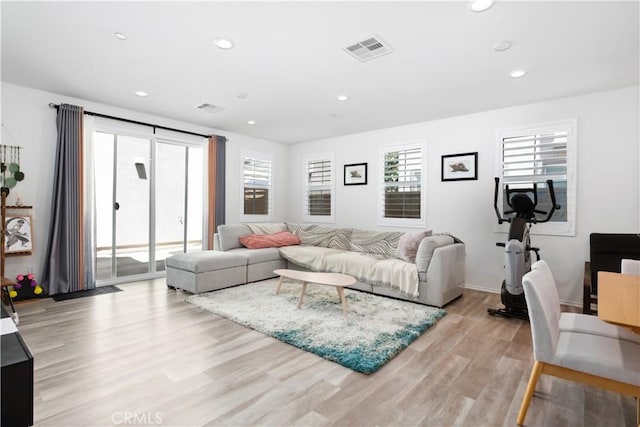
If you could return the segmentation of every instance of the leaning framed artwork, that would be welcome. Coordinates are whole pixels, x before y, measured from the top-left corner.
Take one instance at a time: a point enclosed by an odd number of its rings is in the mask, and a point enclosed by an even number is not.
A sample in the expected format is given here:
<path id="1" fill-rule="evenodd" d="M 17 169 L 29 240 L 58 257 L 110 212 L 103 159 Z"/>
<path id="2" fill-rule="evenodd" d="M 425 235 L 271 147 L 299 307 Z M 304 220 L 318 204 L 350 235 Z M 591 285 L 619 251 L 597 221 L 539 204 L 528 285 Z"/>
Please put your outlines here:
<path id="1" fill-rule="evenodd" d="M 478 166 L 478 152 L 471 152 L 469 153 L 462 153 L 458 154 L 442 155 L 441 174 L 441 181 L 477 180 L 478 178 L 477 170 Z"/>
<path id="2" fill-rule="evenodd" d="M 5 233 L 4 239 L 5 251 L 6 254 L 27 252 L 31 253 L 33 249 L 32 232 L 32 223 L 31 216 L 17 216 L 7 215 L 5 221 L 4 227 Z"/>
<path id="3" fill-rule="evenodd" d="M 357 164 L 352 164 L 344 165 L 344 185 L 367 185 L 367 163 L 359 163 Z"/>

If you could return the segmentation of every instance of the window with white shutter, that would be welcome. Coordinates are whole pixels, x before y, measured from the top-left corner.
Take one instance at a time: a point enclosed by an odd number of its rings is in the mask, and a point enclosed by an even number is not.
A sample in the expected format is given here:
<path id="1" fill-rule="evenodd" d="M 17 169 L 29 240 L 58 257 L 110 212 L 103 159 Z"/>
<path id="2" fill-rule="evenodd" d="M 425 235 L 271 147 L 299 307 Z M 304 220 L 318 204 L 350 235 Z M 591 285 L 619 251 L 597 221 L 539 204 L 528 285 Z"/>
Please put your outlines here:
<path id="1" fill-rule="evenodd" d="M 538 210 L 547 211 L 551 208 L 550 194 L 546 184 L 546 180 L 552 180 L 557 204 L 562 207 L 554 213 L 549 223 L 537 224 L 532 228 L 532 233 L 546 234 L 575 235 L 576 175 L 577 144 L 575 120 L 544 124 L 538 126 L 499 132 L 498 144 L 502 190 L 502 205 L 504 210 L 508 209 L 504 195 L 505 184 L 511 188 L 530 187 L 537 182 L 538 192 Z"/>
<path id="2" fill-rule="evenodd" d="M 270 220 L 273 212 L 272 193 L 272 168 L 273 162 L 270 155 L 262 153 L 257 153 L 243 152 L 242 157 L 243 189 L 243 219 L 247 221 L 258 220 Z"/>
<path id="3" fill-rule="evenodd" d="M 380 206 L 379 225 L 413 227 L 425 227 L 424 185 L 425 170 L 424 151 L 424 144 L 419 143 L 381 147 L 381 154 Z"/>
<path id="4" fill-rule="evenodd" d="M 303 210 L 306 222 L 334 222 L 334 206 L 335 178 L 334 153 L 321 154 L 305 157 L 304 162 L 304 174 L 305 178 L 304 197 L 304 206 Z"/>

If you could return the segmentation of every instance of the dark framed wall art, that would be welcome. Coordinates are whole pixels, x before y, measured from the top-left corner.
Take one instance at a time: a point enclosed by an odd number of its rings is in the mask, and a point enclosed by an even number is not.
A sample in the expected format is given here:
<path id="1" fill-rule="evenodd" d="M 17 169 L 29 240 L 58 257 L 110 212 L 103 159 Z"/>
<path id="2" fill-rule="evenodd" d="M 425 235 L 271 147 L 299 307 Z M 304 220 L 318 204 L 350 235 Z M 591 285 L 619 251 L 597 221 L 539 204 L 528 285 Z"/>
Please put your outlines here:
<path id="1" fill-rule="evenodd" d="M 458 154 L 442 155 L 441 174 L 441 181 L 477 180 L 478 178 L 477 170 L 478 166 L 478 152 L 471 152 L 469 153 L 462 153 Z"/>
<path id="2" fill-rule="evenodd" d="M 4 237 L 5 253 L 10 254 L 10 253 L 29 252 L 33 251 L 32 230 L 32 225 L 31 216 L 28 215 L 24 216 L 7 215 L 5 221 L 5 235 Z"/>
<path id="3" fill-rule="evenodd" d="M 367 185 L 367 163 L 359 163 L 357 164 L 352 164 L 344 165 L 344 185 Z"/>

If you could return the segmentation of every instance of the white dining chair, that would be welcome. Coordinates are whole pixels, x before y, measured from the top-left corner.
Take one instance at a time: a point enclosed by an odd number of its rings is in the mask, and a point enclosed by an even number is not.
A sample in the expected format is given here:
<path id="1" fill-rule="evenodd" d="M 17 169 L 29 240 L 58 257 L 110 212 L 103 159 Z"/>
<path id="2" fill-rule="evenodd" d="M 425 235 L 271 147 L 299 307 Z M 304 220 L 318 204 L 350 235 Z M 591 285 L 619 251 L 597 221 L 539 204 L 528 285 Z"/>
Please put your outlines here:
<path id="1" fill-rule="evenodd" d="M 636 275 L 640 275 L 640 260 L 630 259 L 622 259 L 621 262 L 621 273 L 623 274 Z"/>
<path id="2" fill-rule="evenodd" d="M 559 330 L 560 308 L 557 302 L 557 291 L 553 283 L 547 280 L 540 270 L 532 270 L 523 277 L 523 285 L 530 318 L 534 357 L 534 363 L 518 415 L 516 424 L 523 425 L 539 377 L 545 374 L 631 396 L 640 397 L 640 345 L 627 341 L 594 334 Z"/>
<path id="3" fill-rule="evenodd" d="M 603 321 L 596 316 L 579 313 L 564 312 L 560 312 L 560 301 L 555 280 L 546 260 L 539 260 L 531 266 L 532 270 L 540 271 L 543 275 L 545 280 L 550 286 L 549 291 L 554 302 L 558 308 L 559 317 L 558 318 L 560 331 L 575 332 L 598 335 L 632 342 L 640 345 L 640 335 L 633 332 L 629 329 L 622 326 L 614 325 Z"/>

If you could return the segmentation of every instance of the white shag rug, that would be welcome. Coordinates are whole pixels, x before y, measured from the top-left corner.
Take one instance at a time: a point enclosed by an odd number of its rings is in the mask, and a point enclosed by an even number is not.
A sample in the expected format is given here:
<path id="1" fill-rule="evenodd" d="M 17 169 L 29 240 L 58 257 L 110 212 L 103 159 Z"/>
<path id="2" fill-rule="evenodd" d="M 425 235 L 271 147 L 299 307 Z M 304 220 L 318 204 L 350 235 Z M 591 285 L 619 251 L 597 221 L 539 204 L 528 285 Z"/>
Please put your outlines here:
<path id="1" fill-rule="evenodd" d="M 302 308 L 298 310 L 297 306 L 301 283 L 285 281 L 279 295 L 275 294 L 277 278 L 207 293 L 189 296 L 186 301 L 260 332 L 362 373 L 373 373 L 407 346 L 447 313 L 445 310 L 414 303 L 393 299 L 345 288 L 345 292 L 349 313 L 345 318 L 335 287 L 313 284 L 308 284 Z"/>

